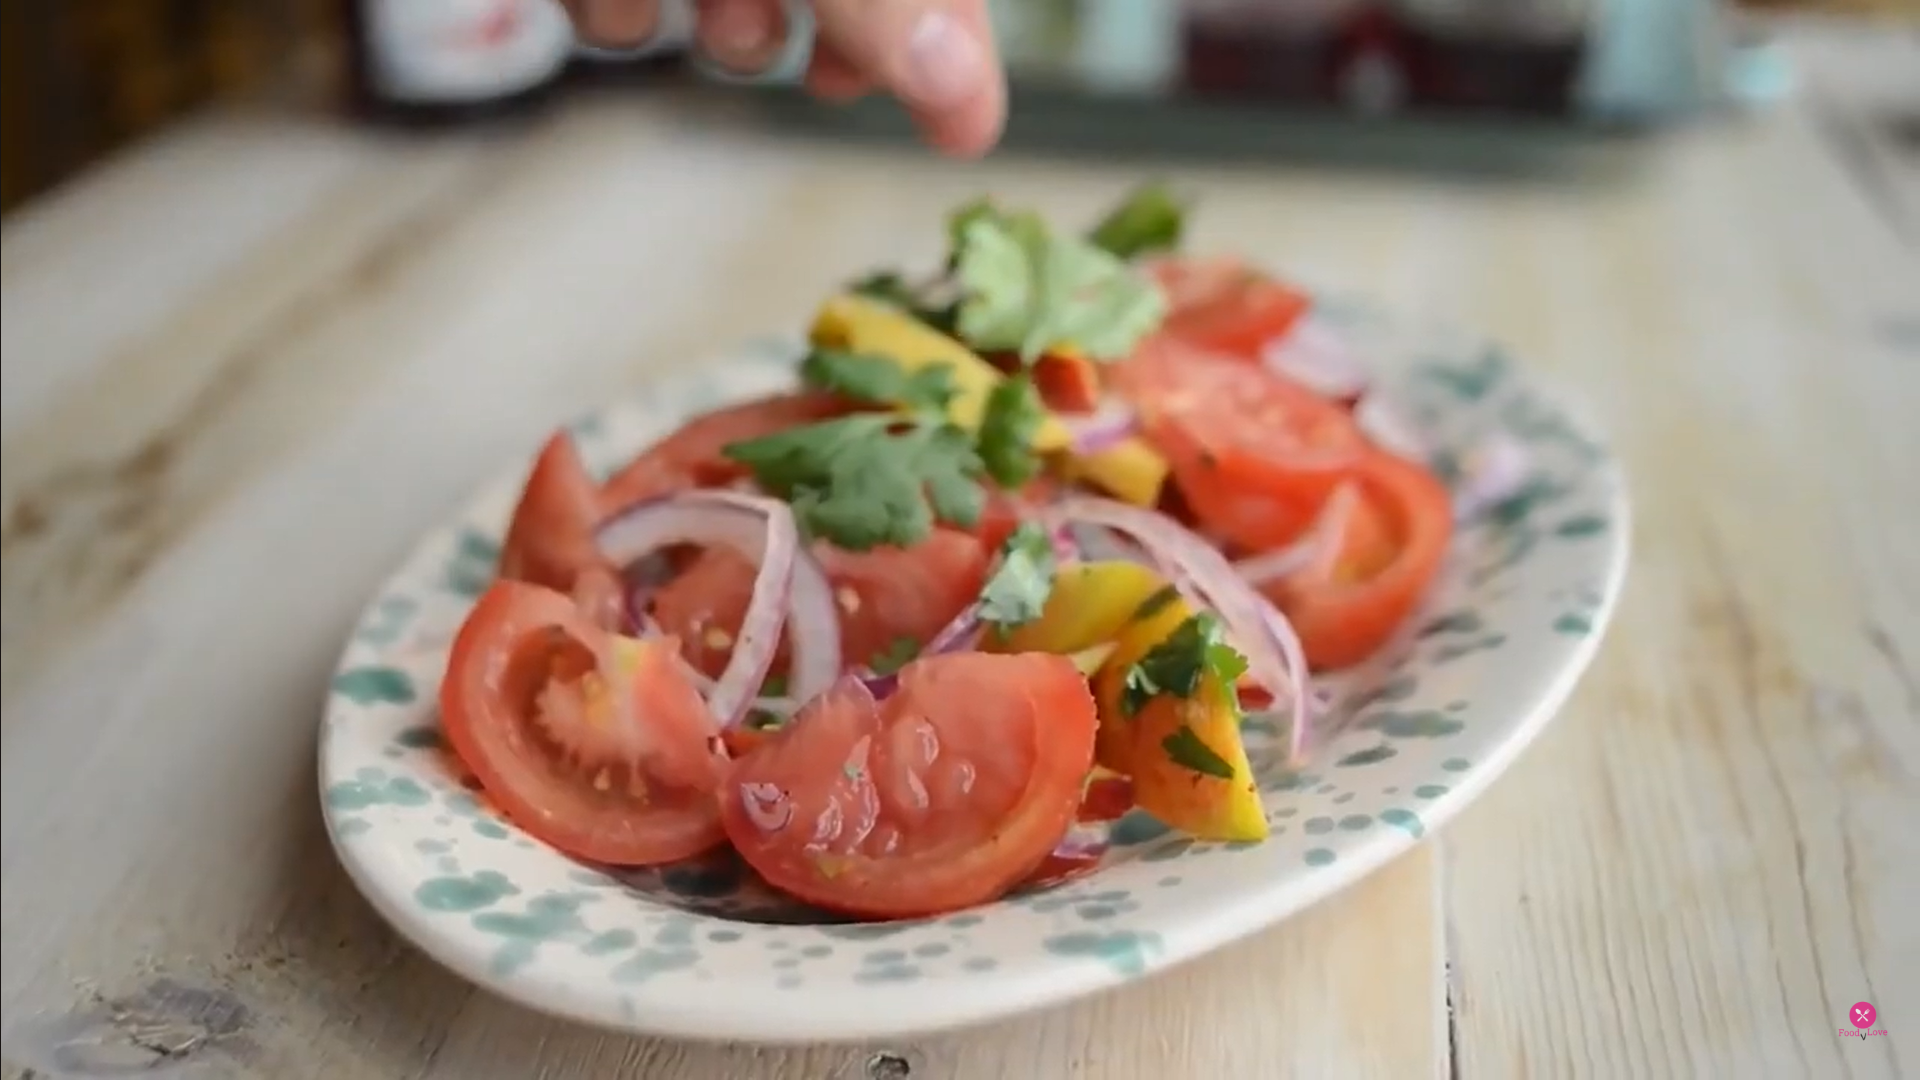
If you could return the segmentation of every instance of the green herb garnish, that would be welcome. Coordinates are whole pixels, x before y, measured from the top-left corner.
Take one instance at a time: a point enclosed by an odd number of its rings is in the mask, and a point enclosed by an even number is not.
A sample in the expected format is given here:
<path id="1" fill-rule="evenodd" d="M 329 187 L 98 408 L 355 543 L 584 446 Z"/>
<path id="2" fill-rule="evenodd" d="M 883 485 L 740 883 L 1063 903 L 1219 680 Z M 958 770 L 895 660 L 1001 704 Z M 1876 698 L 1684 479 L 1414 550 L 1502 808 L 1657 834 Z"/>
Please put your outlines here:
<path id="1" fill-rule="evenodd" d="M 987 473 L 1003 488 L 1014 489 L 1025 485 L 1040 470 L 1040 461 L 1032 450 L 1033 441 L 1046 417 L 1045 408 L 1030 377 L 1023 372 L 997 383 L 987 398 L 978 435 L 978 451 Z"/>
<path id="2" fill-rule="evenodd" d="M 803 382 L 812 387 L 868 404 L 904 407 L 915 412 L 943 418 L 947 407 L 957 393 L 950 366 L 945 364 L 928 365 L 911 371 L 887 358 L 835 349 L 815 349 L 803 360 L 800 371 Z"/>
<path id="3" fill-rule="evenodd" d="M 1030 444 L 1040 422 L 1039 405 L 1030 385 L 1019 379 L 1014 391 L 998 390 L 987 400 L 978 435 L 953 424 L 945 410 L 955 391 L 949 367 L 932 365 L 910 372 L 886 359 L 836 350 L 815 350 L 801 365 L 805 382 L 867 403 L 905 408 L 903 413 L 863 414 L 823 421 L 723 447 L 723 455 L 748 467 L 759 486 L 790 503 L 797 520 L 808 535 L 856 552 L 881 545 L 909 546 L 925 538 L 938 520 L 966 529 L 976 525 L 987 498 L 982 484 L 989 479 L 1015 487 L 1039 469 Z"/>
<path id="4" fill-rule="evenodd" d="M 997 566 L 983 587 L 978 608 L 980 620 L 994 633 L 1004 634 L 1041 617 L 1053 588 L 1057 566 L 1053 545 L 1045 529 L 1032 522 L 1025 522 L 1016 528 L 1003 545 Z"/>
<path id="5" fill-rule="evenodd" d="M 886 270 L 876 272 L 854 282 L 849 288 L 853 293 L 896 306 L 920 321 L 943 333 L 952 335 L 957 314 L 957 303 L 938 304 L 931 302 L 926 295 L 933 286 L 917 287 L 896 271 Z"/>
<path id="6" fill-rule="evenodd" d="M 921 644 L 911 636 L 899 636 L 888 647 L 870 659 L 867 666 L 875 675 L 891 675 L 919 656 L 922 648 Z"/>
<path id="7" fill-rule="evenodd" d="M 978 482 L 985 472 L 971 435 L 950 423 L 894 414 L 862 414 L 808 425 L 723 447 L 723 455 L 748 467 L 761 487 L 790 503 L 796 519 L 808 535 L 857 551 L 888 544 L 908 547 L 927 536 L 937 519 L 968 529 L 977 523 L 986 498 Z"/>
<path id="8" fill-rule="evenodd" d="M 1131 718 L 1153 698 L 1163 694 L 1186 700 L 1195 697 L 1208 677 L 1231 689 L 1247 668 L 1247 659 L 1223 640 L 1221 622 L 1212 612 L 1201 612 L 1191 616 L 1127 670 L 1121 696 L 1121 712 Z"/>
<path id="9" fill-rule="evenodd" d="M 1029 364 L 1051 349 L 1071 345 L 1093 360 L 1122 358 L 1165 317 L 1165 301 L 1159 289 L 1121 260 L 1086 240 L 1052 234 L 1038 216 L 1030 213 L 1003 215 L 983 211 L 964 220 L 954 268 L 963 293 L 955 326 L 961 338 L 977 350 L 1014 352 Z"/>
<path id="10" fill-rule="evenodd" d="M 1090 243 L 1123 260 L 1131 260 L 1148 253 L 1173 250 L 1178 247 L 1184 230 L 1185 206 L 1166 185 L 1156 183 L 1141 187 L 1132 192 L 1093 229 L 1089 236 Z"/>
<path id="11" fill-rule="evenodd" d="M 1155 616 L 1181 598 L 1177 588 L 1173 585 L 1169 584 L 1149 595 L 1137 608 L 1132 617 L 1132 621 L 1144 621 Z"/>
<path id="12" fill-rule="evenodd" d="M 1234 770 L 1231 764 L 1200 738 L 1190 725 L 1182 724 L 1177 730 L 1162 740 L 1160 745 L 1173 762 L 1191 771 L 1224 780 L 1233 780 Z"/>

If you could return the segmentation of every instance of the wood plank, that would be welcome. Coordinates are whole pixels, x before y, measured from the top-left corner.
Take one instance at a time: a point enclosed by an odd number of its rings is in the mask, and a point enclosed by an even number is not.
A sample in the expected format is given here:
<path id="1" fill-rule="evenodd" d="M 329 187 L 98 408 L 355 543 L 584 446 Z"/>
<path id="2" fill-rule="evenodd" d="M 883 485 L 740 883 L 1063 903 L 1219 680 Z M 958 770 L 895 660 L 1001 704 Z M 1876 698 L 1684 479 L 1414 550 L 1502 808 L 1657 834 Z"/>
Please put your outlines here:
<path id="1" fill-rule="evenodd" d="M 1628 594 L 1602 658 L 1558 727 L 1447 836 L 1461 1075 L 1900 1076 L 1916 1068 L 1916 1036 L 1890 1021 L 1920 1008 L 1920 936 L 1905 913 L 1920 889 L 1920 700 L 1913 691 L 1920 638 L 1920 550 L 1908 542 L 1920 505 L 1888 494 L 1909 484 L 1920 447 L 1908 418 L 1920 394 L 1913 349 L 1884 331 L 1920 312 L 1920 262 L 1847 185 L 1799 115 L 1694 134 L 1658 148 L 1641 183 L 1606 193 L 1516 245 L 1504 270 L 1585 302 L 1546 304 L 1528 316 L 1490 314 L 1490 323 L 1599 392 L 1633 478 L 1639 528 Z M 1874 1001 L 1892 1037 L 1856 1041 L 1835 1036 L 1855 1000 Z"/>

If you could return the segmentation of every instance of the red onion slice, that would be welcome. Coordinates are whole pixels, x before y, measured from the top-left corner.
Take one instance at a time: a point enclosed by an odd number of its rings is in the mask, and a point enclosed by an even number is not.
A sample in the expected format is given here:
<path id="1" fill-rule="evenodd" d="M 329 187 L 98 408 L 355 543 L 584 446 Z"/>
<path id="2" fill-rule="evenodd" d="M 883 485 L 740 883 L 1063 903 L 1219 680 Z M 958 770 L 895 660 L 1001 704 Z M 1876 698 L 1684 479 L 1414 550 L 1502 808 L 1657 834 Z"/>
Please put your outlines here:
<path id="1" fill-rule="evenodd" d="M 830 685 L 839 668 L 838 626 L 826 573 L 800 547 L 797 525 L 788 506 L 774 499 L 727 491 L 694 491 L 643 502 L 621 512 L 600 526 L 595 541 L 604 555 L 617 566 L 627 567 L 666 547 L 682 544 L 728 546 L 759 565 L 753 591 L 726 668 L 708 696 L 708 705 L 725 729 L 737 726 L 749 710 L 755 694 L 767 677 L 791 608 L 794 614 L 792 687 L 797 698 L 811 696 L 809 689 Z"/>
<path id="2" fill-rule="evenodd" d="M 1102 401 L 1093 413 L 1080 415 L 1068 414 L 1059 415 L 1060 422 L 1069 430 L 1075 452 L 1081 454 L 1095 454 L 1117 445 L 1133 435 L 1137 428 L 1137 417 L 1133 409 L 1118 398 L 1108 397 Z"/>
<path id="3" fill-rule="evenodd" d="M 1245 582 L 1221 553 L 1199 537 L 1164 515 L 1111 500 L 1078 496 L 1064 501 L 1053 512 L 1060 520 L 1101 526 L 1126 534 L 1143 546 L 1165 574 L 1193 605 L 1213 610 L 1221 617 L 1235 645 L 1247 654 L 1250 676 L 1276 699 L 1289 702 L 1290 758 L 1296 761 L 1301 757 L 1311 719 L 1307 705 L 1309 672 L 1298 637 L 1283 615 Z"/>
<path id="4" fill-rule="evenodd" d="M 1350 482 L 1341 484 L 1327 499 L 1315 520 L 1303 536 L 1286 546 L 1239 560 L 1233 565 L 1241 577 L 1257 588 L 1311 565 L 1358 502 L 1360 495 L 1358 488 Z"/>
<path id="5" fill-rule="evenodd" d="M 1269 341 L 1262 347 L 1261 360 L 1269 370 L 1298 382 L 1324 397 L 1345 402 L 1359 400 L 1371 384 L 1368 367 L 1338 330 L 1310 313 L 1284 335 Z"/>

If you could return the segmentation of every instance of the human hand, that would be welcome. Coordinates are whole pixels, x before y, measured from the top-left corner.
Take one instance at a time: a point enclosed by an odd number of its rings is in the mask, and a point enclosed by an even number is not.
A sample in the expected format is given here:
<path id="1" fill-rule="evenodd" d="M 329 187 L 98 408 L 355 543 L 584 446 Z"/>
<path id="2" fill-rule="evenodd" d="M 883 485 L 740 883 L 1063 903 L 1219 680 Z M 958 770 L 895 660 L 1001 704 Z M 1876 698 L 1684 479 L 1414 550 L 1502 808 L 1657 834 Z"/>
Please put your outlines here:
<path id="1" fill-rule="evenodd" d="M 928 142 L 947 153 L 970 157 L 987 152 L 999 138 L 1006 112 L 1006 88 L 983 0 L 810 0 L 818 26 L 817 39 L 804 85 L 820 99 L 845 103 L 877 89 L 895 95 L 910 111 Z M 696 38 L 703 52 L 716 63 L 743 74 L 761 71 L 781 53 L 787 35 L 782 0 L 696 0 Z M 658 25 L 660 0 L 562 0 L 582 38 L 605 47 L 630 47 L 646 40 Z"/>

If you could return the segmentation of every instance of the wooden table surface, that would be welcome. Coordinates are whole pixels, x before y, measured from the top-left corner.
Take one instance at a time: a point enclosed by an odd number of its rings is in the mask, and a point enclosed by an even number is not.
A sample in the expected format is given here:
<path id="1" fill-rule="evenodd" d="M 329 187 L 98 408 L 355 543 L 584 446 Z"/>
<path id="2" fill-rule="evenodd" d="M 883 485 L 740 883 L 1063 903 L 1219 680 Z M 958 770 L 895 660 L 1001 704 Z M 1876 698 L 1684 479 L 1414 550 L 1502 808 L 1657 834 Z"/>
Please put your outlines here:
<path id="1" fill-rule="evenodd" d="M 935 214 L 984 187 L 1056 212 L 1084 214 L 1132 180 L 1117 168 L 1008 157 L 964 169 L 904 149 L 811 146 L 633 101 L 584 101 L 521 134 L 406 141 L 274 117 L 216 116 L 141 148 L 6 224 L 3 255 L 4 735 L 4 1052 L 7 1077 L 448 1078 L 946 1078 L 1883 1077 L 1920 1074 L 1920 264 L 1920 44 L 1798 35 L 1803 95 L 1776 111 L 1614 144 L 1592 168 L 1554 177 L 1467 177 L 1309 165 L 1175 170 L 1205 201 L 1197 241 L 1259 252 L 1390 304 L 1485 329 L 1591 400 L 1627 458 L 1639 528 L 1629 591 L 1596 665 L 1554 727 L 1488 795 L 1426 845 L 1341 897 L 1237 947 L 1111 994 L 992 1029 L 888 1046 L 759 1051 L 625 1038 L 549 1020 L 472 990 L 389 933 L 338 870 L 317 818 L 313 737 L 330 664 L 360 602 L 421 531 L 565 416 L 754 332 L 797 327 L 828 281 L 881 261 L 933 255 Z M 1886 1037 L 1838 1038 L 1856 1000 L 1876 1004 Z"/>

